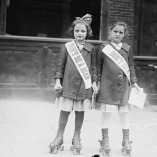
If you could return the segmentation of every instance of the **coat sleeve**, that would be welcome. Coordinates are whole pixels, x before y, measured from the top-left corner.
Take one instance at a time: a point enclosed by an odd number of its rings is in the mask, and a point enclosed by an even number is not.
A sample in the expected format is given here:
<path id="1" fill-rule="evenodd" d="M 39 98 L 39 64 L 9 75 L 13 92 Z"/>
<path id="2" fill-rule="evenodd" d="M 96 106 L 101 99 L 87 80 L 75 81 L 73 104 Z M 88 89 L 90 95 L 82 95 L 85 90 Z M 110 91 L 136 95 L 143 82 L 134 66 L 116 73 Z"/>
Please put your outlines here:
<path id="1" fill-rule="evenodd" d="M 57 71 L 55 77 L 55 79 L 63 79 L 64 74 L 65 66 L 67 59 L 67 51 L 65 45 L 63 45 L 61 49 L 58 62 L 57 67 Z"/>
<path id="2" fill-rule="evenodd" d="M 129 51 L 129 56 L 128 60 L 130 71 L 130 75 L 131 83 L 136 83 L 137 81 L 135 70 L 134 66 L 134 62 L 132 49 L 131 47 Z"/>
<path id="3" fill-rule="evenodd" d="M 101 79 L 102 70 L 103 64 L 102 52 L 101 51 L 103 47 L 102 46 L 98 46 L 100 47 L 97 47 L 97 52 L 96 50 L 97 56 L 97 69 L 98 81 L 102 80 Z"/>
<path id="4" fill-rule="evenodd" d="M 94 46 L 93 46 L 91 54 L 92 56 L 91 55 L 92 64 L 91 62 L 92 66 L 91 64 L 92 70 L 92 82 L 96 82 L 98 78 L 97 75 L 97 63 L 96 65 L 97 61 L 96 50 Z"/>

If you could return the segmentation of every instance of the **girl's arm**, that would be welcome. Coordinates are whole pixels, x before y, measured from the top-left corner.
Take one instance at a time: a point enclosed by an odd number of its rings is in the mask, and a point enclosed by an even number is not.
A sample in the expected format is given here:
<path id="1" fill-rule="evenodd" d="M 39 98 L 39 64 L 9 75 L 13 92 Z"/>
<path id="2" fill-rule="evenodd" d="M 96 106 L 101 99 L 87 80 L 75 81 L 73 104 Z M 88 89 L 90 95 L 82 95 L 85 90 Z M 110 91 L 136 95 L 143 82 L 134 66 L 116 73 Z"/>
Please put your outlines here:
<path id="1" fill-rule="evenodd" d="M 95 47 L 93 47 L 92 52 L 92 57 L 91 55 L 92 64 L 91 62 L 92 66 L 91 64 L 92 68 L 92 82 L 93 82 L 92 86 L 94 93 L 97 93 L 98 92 L 97 88 L 96 83 L 98 79 L 97 74 L 97 60 L 96 51 Z"/>
<path id="2" fill-rule="evenodd" d="M 130 71 L 130 75 L 131 83 L 134 84 L 132 83 L 137 83 L 137 80 L 135 72 L 134 64 L 133 53 L 131 48 L 130 48 L 129 52 L 128 56 L 129 54 L 128 59 L 129 67 Z"/>
<path id="3" fill-rule="evenodd" d="M 137 83 L 133 83 L 132 86 L 134 89 L 135 87 L 137 91 L 140 92 L 141 90 L 141 89 L 138 85 Z"/>
<path id="4" fill-rule="evenodd" d="M 134 66 L 134 62 L 132 50 L 130 47 L 128 62 L 129 62 L 130 73 L 130 77 L 132 85 L 132 87 L 134 87 L 138 90 L 136 91 L 140 91 L 140 88 L 137 83 L 137 79 Z"/>
<path id="5" fill-rule="evenodd" d="M 62 90 L 61 82 L 60 79 L 56 79 L 56 84 L 55 82 L 54 90 L 57 92 L 61 92 Z"/>
<path id="6" fill-rule="evenodd" d="M 61 49 L 58 61 L 57 66 L 57 73 L 56 71 L 55 79 L 63 79 L 64 72 L 65 68 L 66 60 L 67 62 L 67 51 L 65 45 L 63 45 Z"/>
<path id="7" fill-rule="evenodd" d="M 97 70 L 98 80 L 97 85 L 99 91 L 100 88 L 100 83 L 102 72 L 103 63 L 102 52 L 101 53 L 102 48 L 100 45 L 99 48 L 97 50 Z"/>
<path id="8" fill-rule="evenodd" d="M 67 59 L 67 57 L 65 45 L 63 45 L 61 49 L 58 61 L 57 67 L 57 71 L 55 77 L 56 82 L 54 88 L 55 92 L 56 90 L 57 92 L 62 90 L 62 85 L 61 84 L 64 74 L 65 66 Z"/>

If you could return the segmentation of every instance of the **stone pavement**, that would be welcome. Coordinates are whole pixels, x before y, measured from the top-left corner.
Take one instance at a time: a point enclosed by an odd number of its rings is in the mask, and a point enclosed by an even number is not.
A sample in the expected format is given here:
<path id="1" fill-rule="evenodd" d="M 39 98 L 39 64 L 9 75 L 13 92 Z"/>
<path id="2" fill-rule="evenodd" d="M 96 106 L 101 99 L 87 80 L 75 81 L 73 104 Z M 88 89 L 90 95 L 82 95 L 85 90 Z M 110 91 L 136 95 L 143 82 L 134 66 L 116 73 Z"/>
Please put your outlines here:
<path id="1" fill-rule="evenodd" d="M 74 126 L 74 112 L 71 113 L 69 119 L 65 132 L 64 139 L 64 151 L 59 151 L 58 154 L 49 154 L 49 150 L 48 146 L 55 136 L 58 126 L 59 111 L 55 108 L 54 103 L 42 101 L 20 100 L 7 100 L 1 99 L 0 102 L 0 157 L 50 157 L 52 156 L 61 157 L 65 156 L 70 157 L 74 156 L 72 152 L 69 151 L 73 134 Z M 134 141 L 132 145 L 133 149 L 132 157 L 157 157 L 157 105 L 152 106 L 148 105 L 142 110 L 134 107 L 130 113 L 130 139 Z M 99 145 L 98 140 L 101 139 L 101 134 L 100 123 L 101 113 L 98 111 L 92 110 L 85 113 L 85 119 L 82 130 L 81 139 L 83 147 L 80 157 L 90 157 L 96 154 L 100 154 L 99 149 Z M 113 114 L 111 118 L 110 129 L 109 131 L 111 150 L 112 148 L 111 157 L 118 157 L 123 156 L 121 152 L 121 144 L 122 134 L 120 126 L 120 122 L 117 114 Z"/>

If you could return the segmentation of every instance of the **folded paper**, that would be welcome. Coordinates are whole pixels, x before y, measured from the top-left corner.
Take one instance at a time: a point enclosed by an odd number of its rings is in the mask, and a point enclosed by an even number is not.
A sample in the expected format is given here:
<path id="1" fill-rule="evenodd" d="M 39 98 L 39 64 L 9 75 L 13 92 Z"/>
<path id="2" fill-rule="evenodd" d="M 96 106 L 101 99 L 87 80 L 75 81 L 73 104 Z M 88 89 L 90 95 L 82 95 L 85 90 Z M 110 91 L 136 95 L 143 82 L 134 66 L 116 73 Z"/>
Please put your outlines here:
<path id="1" fill-rule="evenodd" d="M 140 88 L 140 92 L 139 90 L 138 92 L 136 88 L 132 88 L 129 99 L 128 103 L 137 107 L 141 109 L 143 109 L 146 98 L 146 94 L 143 92 L 143 88 Z"/>

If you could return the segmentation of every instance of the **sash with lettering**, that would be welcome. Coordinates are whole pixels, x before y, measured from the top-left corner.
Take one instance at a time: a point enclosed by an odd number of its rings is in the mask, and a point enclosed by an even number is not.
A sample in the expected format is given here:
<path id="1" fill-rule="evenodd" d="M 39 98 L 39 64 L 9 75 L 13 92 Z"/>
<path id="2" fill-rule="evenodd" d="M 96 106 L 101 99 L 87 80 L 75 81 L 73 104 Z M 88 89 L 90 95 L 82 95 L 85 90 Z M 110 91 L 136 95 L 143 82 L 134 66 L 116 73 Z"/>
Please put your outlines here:
<path id="1" fill-rule="evenodd" d="M 119 54 L 117 50 L 114 49 L 111 45 L 107 44 L 102 50 L 103 53 L 105 54 L 121 68 L 127 77 L 131 85 L 130 78 L 130 71 L 127 63 L 123 57 Z"/>
<path id="2" fill-rule="evenodd" d="M 89 71 L 89 70 L 84 59 L 76 45 L 77 44 L 73 41 L 69 42 L 68 41 L 65 45 L 70 56 L 74 63 L 82 78 L 85 84 L 85 89 L 87 89 L 91 88 L 92 84 L 91 81 L 91 77 Z"/>

